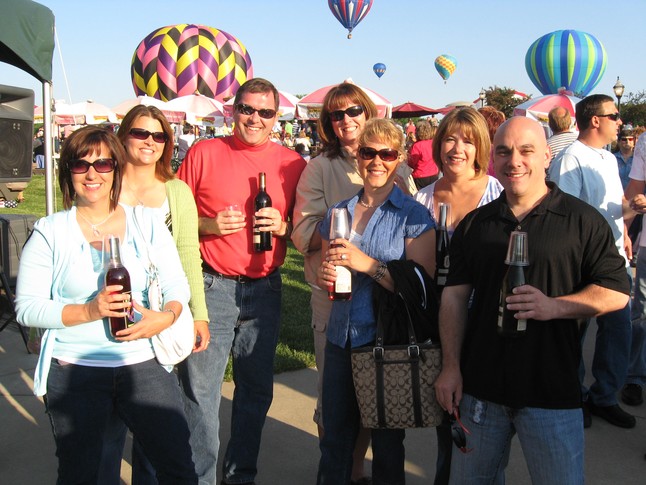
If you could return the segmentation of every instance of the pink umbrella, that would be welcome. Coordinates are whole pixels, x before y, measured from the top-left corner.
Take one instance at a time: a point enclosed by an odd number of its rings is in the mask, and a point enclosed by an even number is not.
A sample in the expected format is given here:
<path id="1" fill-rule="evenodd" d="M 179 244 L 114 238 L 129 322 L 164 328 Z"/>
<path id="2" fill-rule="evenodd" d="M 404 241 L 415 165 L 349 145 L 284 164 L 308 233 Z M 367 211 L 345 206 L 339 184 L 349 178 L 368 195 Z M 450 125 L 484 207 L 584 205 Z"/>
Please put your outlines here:
<path id="1" fill-rule="evenodd" d="M 551 94 L 528 100 L 514 108 L 514 116 L 525 116 L 536 120 L 547 126 L 548 121 L 548 115 L 550 110 L 556 107 L 563 107 L 569 110 L 573 118 L 575 115 L 575 106 L 581 99 L 565 94 Z"/>
<path id="2" fill-rule="evenodd" d="M 183 111 L 186 115 L 186 119 L 189 123 L 198 125 L 209 126 L 222 126 L 224 122 L 224 109 L 222 103 L 212 98 L 197 93 L 189 95 L 178 97 L 169 101 L 166 103 L 167 109 L 175 111 Z"/>
<path id="3" fill-rule="evenodd" d="M 181 123 L 186 118 L 186 114 L 184 112 L 172 110 L 167 107 L 167 103 L 158 99 L 144 95 L 133 99 L 127 100 L 114 107 L 113 110 L 118 119 L 122 119 L 129 110 L 133 107 L 140 104 L 148 106 L 154 106 L 160 109 L 166 117 L 170 123 Z"/>
<path id="4" fill-rule="evenodd" d="M 328 91 L 338 85 L 331 85 L 319 89 L 301 99 L 297 105 L 297 117 L 301 119 L 318 119 L 322 108 L 324 98 Z M 358 86 L 370 97 L 377 107 L 379 117 L 385 117 L 390 118 L 392 113 L 392 105 L 390 101 L 373 91 L 364 87 Z M 345 82 L 353 83 L 350 78 Z"/>
<path id="5" fill-rule="evenodd" d="M 285 121 L 294 119 L 296 111 L 296 106 L 299 101 L 297 97 L 284 91 L 279 91 L 279 103 L 278 116 L 280 121 Z M 230 98 L 224 105 L 224 112 L 227 117 L 231 118 L 233 115 L 234 98 Z"/>
<path id="6" fill-rule="evenodd" d="M 63 101 L 55 101 L 54 108 L 52 113 L 54 116 L 54 122 L 59 125 L 74 125 L 85 124 L 85 116 L 73 108 L 74 105 L 68 104 Z M 43 123 L 43 106 L 36 106 L 34 110 L 34 121 L 37 123 Z"/>

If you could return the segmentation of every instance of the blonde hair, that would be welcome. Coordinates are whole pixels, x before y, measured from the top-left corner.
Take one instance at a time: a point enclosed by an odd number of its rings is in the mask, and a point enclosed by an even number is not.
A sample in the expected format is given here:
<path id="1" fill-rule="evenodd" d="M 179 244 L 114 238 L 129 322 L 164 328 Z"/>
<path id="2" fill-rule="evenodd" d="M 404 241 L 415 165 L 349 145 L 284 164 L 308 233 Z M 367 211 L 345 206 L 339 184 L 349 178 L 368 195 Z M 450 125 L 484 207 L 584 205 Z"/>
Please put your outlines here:
<path id="1" fill-rule="evenodd" d="M 373 118 L 365 122 L 365 126 L 358 139 L 359 147 L 364 146 L 370 142 L 378 142 L 387 145 L 391 148 L 396 150 L 400 153 L 400 157 L 404 155 L 404 137 L 402 132 L 392 120 L 381 118 Z"/>

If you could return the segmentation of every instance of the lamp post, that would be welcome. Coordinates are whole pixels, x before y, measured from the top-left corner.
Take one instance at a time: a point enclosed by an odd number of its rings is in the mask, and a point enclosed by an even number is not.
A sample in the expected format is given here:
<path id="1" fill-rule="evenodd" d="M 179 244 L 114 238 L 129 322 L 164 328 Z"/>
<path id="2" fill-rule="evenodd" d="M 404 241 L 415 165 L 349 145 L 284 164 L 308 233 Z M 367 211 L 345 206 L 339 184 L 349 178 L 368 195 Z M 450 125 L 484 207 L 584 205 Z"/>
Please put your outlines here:
<path id="1" fill-rule="evenodd" d="M 623 95 L 625 87 L 620 81 L 619 77 L 618 75 L 615 85 L 613 86 L 613 90 L 618 101 L 618 111 L 621 116 L 621 106 L 620 102 L 621 98 Z"/>
<path id="2" fill-rule="evenodd" d="M 486 93 L 484 90 L 484 88 L 481 88 L 481 90 L 479 94 L 479 98 L 481 102 L 481 108 L 485 106 Z"/>

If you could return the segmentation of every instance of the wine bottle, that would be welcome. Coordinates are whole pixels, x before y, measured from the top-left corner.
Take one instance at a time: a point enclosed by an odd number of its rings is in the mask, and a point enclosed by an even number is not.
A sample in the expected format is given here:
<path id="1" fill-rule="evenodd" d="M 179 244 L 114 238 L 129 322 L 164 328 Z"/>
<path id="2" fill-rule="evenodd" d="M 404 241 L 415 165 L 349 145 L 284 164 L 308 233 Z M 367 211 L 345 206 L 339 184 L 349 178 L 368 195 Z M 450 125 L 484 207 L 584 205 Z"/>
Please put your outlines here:
<path id="1" fill-rule="evenodd" d="M 268 231 L 261 231 L 258 229 L 265 224 L 258 224 L 265 219 L 263 218 L 256 218 L 253 229 L 253 243 L 255 252 L 260 252 L 272 250 L 272 234 Z M 257 211 L 263 208 L 272 206 L 272 202 L 270 197 L 266 191 L 266 174 L 263 172 L 259 172 L 259 187 L 258 192 L 254 200 L 254 210 Z"/>
<path id="2" fill-rule="evenodd" d="M 350 300 L 352 295 L 352 275 L 349 269 L 344 266 L 336 266 L 336 279 L 333 285 L 328 286 L 328 298 L 331 300 Z M 330 240 L 341 238 L 347 240 L 350 236 L 350 229 L 348 213 L 347 209 L 343 208 L 333 208 L 330 229 Z M 335 244 L 330 247 L 340 247 L 340 244 Z"/>
<path id="3" fill-rule="evenodd" d="M 449 255 L 449 235 L 448 231 L 450 207 L 450 203 L 440 203 L 439 208 L 439 225 L 436 234 L 436 268 L 435 281 L 438 292 L 441 293 L 446 284 L 450 264 Z"/>
<path id="4" fill-rule="evenodd" d="M 129 273 L 121 262 L 120 253 L 120 241 L 118 237 L 111 235 L 106 237 L 109 242 L 109 259 L 105 276 L 105 286 L 116 285 L 120 285 L 123 287 L 119 294 L 127 294 L 129 299 L 131 295 L 131 283 Z M 112 336 L 116 336 L 116 332 L 127 328 L 135 322 L 127 316 L 122 317 L 109 317 L 110 329 Z"/>
<path id="5" fill-rule="evenodd" d="M 527 319 L 517 319 L 514 315 L 516 312 L 507 308 L 506 297 L 513 295 L 513 289 L 517 287 L 525 284 L 524 266 L 528 266 L 527 247 L 527 233 L 514 231 L 510 237 L 507 255 L 505 262 L 508 266 L 507 271 L 503 280 L 500 295 L 498 314 L 497 330 L 499 335 L 505 337 L 518 337 L 525 334 L 527 327 Z"/>

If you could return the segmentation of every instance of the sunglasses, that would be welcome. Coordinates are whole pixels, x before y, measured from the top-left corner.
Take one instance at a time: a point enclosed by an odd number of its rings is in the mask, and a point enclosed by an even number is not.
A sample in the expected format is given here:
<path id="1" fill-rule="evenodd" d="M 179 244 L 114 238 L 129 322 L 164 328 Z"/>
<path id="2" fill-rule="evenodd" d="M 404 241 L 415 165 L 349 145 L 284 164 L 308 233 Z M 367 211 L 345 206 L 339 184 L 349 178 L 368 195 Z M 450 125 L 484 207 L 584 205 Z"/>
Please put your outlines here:
<path id="1" fill-rule="evenodd" d="M 165 143 L 168 139 L 168 135 L 164 132 L 151 132 L 147 130 L 139 128 L 131 128 L 129 131 L 129 135 L 136 139 L 141 140 L 145 140 L 152 136 L 153 141 L 157 143 Z"/>
<path id="2" fill-rule="evenodd" d="M 269 119 L 273 118 L 276 114 L 276 110 L 270 109 L 264 108 L 266 109 L 257 109 L 245 104 L 240 103 L 235 106 L 236 110 L 242 114 L 250 116 L 257 112 L 259 116 L 264 119 Z"/>
<path id="3" fill-rule="evenodd" d="M 396 161 L 399 157 L 399 152 L 394 149 L 385 149 L 377 150 L 371 147 L 361 147 L 358 151 L 359 158 L 366 160 L 372 160 L 378 155 L 381 160 L 387 162 L 391 162 Z"/>
<path id="4" fill-rule="evenodd" d="M 85 174 L 92 166 L 97 173 L 107 173 L 112 172 L 115 168 L 115 160 L 110 158 L 106 158 L 104 159 L 98 159 L 91 163 L 82 159 L 73 159 L 68 162 L 68 166 L 71 173 L 76 174 Z"/>
<path id="5" fill-rule="evenodd" d="M 622 137 L 621 136 L 620 141 L 633 141 L 634 139 L 634 137 Z"/>
<path id="6" fill-rule="evenodd" d="M 330 118 L 334 121 L 342 121 L 346 114 L 351 118 L 356 117 L 360 115 L 364 112 L 364 108 L 358 105 L 350 107 L 345 110 L 339 110 L 333 111 L 329 113 Z"/>
<path id="7" fill-rule="evenodd" d="M 600 117 L 605 117 L 613 121 L 618 121 L 616 120 L 620 119 L 620 115 L 617 111 L 617 113 L 605 114 L 599 114 L 595 116 Z"/>
<path id="8" fill-rule="evenodd" d="M 455 408 L 452 415 L 449 416 L 449 421 L 451 425 L 451 429 L 452 439 L 457 448 L 463 453 L 468 453 L 474 449 L 471 448 L 466 448 L 466 435 L 471 434 L 469 430 L 465 427 L 461 421 L 459 416 L 459 412 L 458 408 Z"/>

